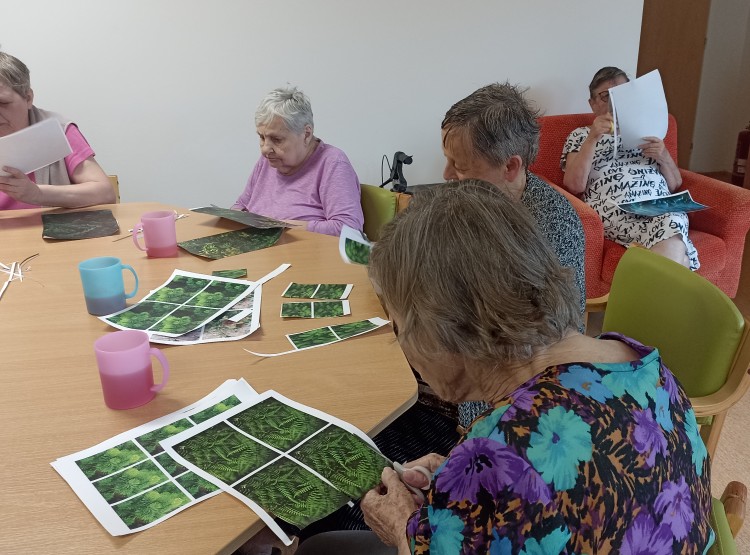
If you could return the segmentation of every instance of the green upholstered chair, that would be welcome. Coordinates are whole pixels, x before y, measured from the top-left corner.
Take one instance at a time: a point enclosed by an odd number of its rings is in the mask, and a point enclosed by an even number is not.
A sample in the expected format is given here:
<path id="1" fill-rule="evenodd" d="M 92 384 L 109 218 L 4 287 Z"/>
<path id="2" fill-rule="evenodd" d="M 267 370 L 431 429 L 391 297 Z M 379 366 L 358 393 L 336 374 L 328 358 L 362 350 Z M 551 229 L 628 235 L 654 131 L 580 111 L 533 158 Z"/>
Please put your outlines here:
<path id="1" fill-rule="evenodd" d="M 392 219 L 399 212 L 405 208 L 408 203 L 410 196 L 405 194 L 395 192 L 375 186 L 362 184 L 361 187 L 361 201 L 364 217 L 364 231 L 370 241 L 378 241 L 382 227 Z"/>

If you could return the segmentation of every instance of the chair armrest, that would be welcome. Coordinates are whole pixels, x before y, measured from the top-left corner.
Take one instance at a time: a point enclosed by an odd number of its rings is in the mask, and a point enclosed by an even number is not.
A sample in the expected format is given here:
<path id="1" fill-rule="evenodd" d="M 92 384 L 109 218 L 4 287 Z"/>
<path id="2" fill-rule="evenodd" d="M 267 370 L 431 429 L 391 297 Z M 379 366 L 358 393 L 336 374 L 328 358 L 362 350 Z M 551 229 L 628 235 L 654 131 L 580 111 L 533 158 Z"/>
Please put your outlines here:
<path id="1" fill-rule="evenodd" d="M 732 481 L 726 487 L 721 497 L 721 501 L 724 507 L 731 532 L 733 537 L 736 537 L 744 521 L 746 509 L 747 488 L 742 482 Z"/>
<path id="2" fill-rule="evenodd" d="M 691 228 L 718 236 L 728 242 L 728 251 L 733 253 L 732 244 L 739 239 L 744 245 L 744 240 L 750 227 L 750 190 L 730 184 L 686 170 L 680 169 L 683 180 L 681 190 L 688 190 L 696 201 L 709 206 L 709 209 L 689 213 Z"/>

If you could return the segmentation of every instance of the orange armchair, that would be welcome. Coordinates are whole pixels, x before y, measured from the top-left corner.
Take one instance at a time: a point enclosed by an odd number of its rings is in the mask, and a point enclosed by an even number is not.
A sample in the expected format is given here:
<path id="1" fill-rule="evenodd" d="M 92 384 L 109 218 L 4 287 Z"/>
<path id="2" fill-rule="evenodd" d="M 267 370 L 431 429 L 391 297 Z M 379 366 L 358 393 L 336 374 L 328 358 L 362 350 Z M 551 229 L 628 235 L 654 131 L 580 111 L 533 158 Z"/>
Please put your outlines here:
<path id="1" fill-rule="evenodd" d="M 680 168 L 683 181 L 681 190 L 688 190 L 696 201 L 707 205 L 710 209 L 689 213 L 690 236 L 698 252 L 701 265 L 698 273 L 716 285 L 730 297 L 736 296 L 739 282 L 745 239 L 750 228 L 750 190 L 745 189 Z M 577 197 L 562 189 L 563 173 L 560 167 L 560 158 L 566 138 L 575 128 L 592 124 L 594 117 L 592 113 L 545 116 L 539 118 L 541 129 L 539 156 L 530 167 L 531 171 L 548 181 L 566 196 L 578 213 L 583 224 L 586 244 L 585 249 L 585 267 L 587 296 L 591 298 L 604 296 L 608 293 L 617 263 L 625 251 L 624 247 L 604 238 L 603 226 L 596 212 Z M 677 164 L 677 126 L 675 118 L 670 114 L 667 134 L 664 140 L 665 145 Z"/>

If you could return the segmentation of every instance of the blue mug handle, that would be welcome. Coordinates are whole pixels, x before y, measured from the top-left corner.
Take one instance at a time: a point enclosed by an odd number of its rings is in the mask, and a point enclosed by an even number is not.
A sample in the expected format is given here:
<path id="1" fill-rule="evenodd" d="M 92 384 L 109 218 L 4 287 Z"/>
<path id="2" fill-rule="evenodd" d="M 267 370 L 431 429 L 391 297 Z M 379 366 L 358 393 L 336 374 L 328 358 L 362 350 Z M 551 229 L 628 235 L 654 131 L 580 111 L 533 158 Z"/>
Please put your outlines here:
<path id="1" fill-rule="evenodd" d="M 125 294 L 125 299 L 134 297 L 137 292 L 139 283 L 137 275 L 133 268 L 129 265 L 122 264 L 122 269 L 127 269 L 132 273 L 135 280 L 135 285 L 133 290 L 131 293 Z"/>

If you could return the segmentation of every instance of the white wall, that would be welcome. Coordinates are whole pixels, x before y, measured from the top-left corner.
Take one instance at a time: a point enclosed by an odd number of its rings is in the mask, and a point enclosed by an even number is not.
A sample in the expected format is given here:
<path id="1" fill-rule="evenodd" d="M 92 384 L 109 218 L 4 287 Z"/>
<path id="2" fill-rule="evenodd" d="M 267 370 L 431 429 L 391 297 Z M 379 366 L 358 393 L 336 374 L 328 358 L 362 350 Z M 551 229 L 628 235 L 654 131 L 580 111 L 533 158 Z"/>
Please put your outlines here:
<path id="1" fill-rule="evenodd" d="M 441 180 L 443 162 L 439 137 L 440 120 L 451 104 L 486 83 L 507 80 L 532 87 L 529 94 L 548 114 L 587 111 L 587 85 L 597 68 L 614 64 L 635 75 L 643 0 L 508 1 L 478 0 L 469 3 L 441 0 L 355 2 L 343 0 L 261 2 L 254 0 L 131 0 L 126 2 L 78 0 L 27 0 L 4 7 L 0 21 L 0 45 L 30 66 L 37 105 L 75 118 L 107 172 L 119 174 L 123 201 L 156 200 L 190 206 L 212 203 L 227 206 L 236 199 L 259 155 L 253 122 L 255 108 L 266 91 L 288 82 L 300 86 L 312 99 L 318 136 L 346 151 L 363 183 L 380 183 L 382 155 L 402 150 L 414 156 L 414 163 L 404 169 L 410 184 Z"/>
<path id="2" fill-rule="evenodd" d="M 711 6 L 693 141 L 693 148 L 689 169 L 702 172 L 711 171 L 731 171 L 736 147 L 737 135 L 750 121 L 750 3 L 746 0 L 713 0 Z"/>

